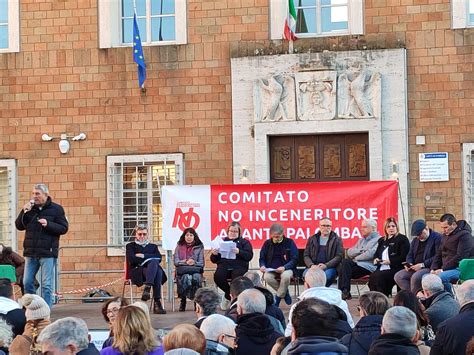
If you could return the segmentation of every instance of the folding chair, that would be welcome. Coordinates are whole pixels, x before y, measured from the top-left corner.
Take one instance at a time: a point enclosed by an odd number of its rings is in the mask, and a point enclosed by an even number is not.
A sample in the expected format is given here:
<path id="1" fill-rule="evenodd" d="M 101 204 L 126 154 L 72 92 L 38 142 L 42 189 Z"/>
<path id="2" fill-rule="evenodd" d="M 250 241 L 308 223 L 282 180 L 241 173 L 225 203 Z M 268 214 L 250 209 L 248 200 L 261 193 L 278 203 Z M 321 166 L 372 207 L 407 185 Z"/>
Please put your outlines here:
<path id="1" fill-rule="evenodd" d="M 355 285 L 357 290 L 358 297 L 360 297 L 361 294 L 359 286 L 363 287 L 366 286 L 368 287 L 368 284 L 370 275 L 365 275 L 365 276 L 355 279 L 351 279 L 351 285 Z"/>
<path id="2" fill-rule="evenodd" d="M 133 299 L 133 286 L 132 281 L 129 274 L 128 264 L 126 260 L 125 259 L 124 266 L 124 279 L 122 291 L 122 298 L 124 298 L 125 293 L 125 289 L 128 285 L 129 288 L 130 302 L 130 304 L 134 302 Z"/>

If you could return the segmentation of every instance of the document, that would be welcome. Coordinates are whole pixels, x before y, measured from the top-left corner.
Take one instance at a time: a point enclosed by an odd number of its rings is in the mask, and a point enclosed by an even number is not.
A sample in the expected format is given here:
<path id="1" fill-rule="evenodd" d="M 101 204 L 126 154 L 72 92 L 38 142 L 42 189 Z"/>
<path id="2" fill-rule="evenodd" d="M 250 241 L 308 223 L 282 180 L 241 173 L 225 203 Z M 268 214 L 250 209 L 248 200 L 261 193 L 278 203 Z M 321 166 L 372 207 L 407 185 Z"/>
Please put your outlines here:
<path id="1" fill-rule="evenodd" d="M 236 253 L 233 251 L 236 247 L 236 243 L 231 241 L 223 241 L 221 240 L 219 244 L 219 254 L 220 252 L 222 258 L 231 259 L 236 259 Z"/>

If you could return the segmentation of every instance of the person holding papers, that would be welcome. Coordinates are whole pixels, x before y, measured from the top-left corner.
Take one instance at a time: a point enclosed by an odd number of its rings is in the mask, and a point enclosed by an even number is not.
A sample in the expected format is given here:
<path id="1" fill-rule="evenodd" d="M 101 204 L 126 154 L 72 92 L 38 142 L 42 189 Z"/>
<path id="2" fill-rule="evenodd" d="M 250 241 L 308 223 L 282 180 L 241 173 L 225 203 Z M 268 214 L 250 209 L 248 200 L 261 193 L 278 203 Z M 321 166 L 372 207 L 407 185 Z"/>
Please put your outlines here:
<path id="1" fill-rule="evenodd" d="M 158 314 L 166 314 L 161 302 L 161 287 L 167 280 L 166 274 L 160 265 L 162 256 L 158 249 L 157 245 L 149 241 L 148 227 L 144 224 L 138 224 L 134 231 L 135 241 L 131 242 L 126 245 L 126 257 L 130 278 L 135 285 L 140 287 L 145 283 L 145 287 L 142 295 L 141 300 L 147 302 L 150 298 L 150 292 L 153 287 L 154 306 L 153 313 Z"/>
<path id="2" fill-rule="evenodd" d="M 212 247 L 210 259 L 213 263 L 217 264 L 217 268 L 214 274 L 214 280 L 216 284 L 224 293 L 224 298 L 222 299 L 221 308 L 226 309 L 229 304 L 230 298 L 230 283 L 235 277 L 242 276 L 249 270 L 249 263 L 253 257 L 253 249 L 249 241 L 242 237 L 242 228 L 238 222 L 232 221 L 228 227 L 227 236 L 221 240 L 215 240 Z"/>

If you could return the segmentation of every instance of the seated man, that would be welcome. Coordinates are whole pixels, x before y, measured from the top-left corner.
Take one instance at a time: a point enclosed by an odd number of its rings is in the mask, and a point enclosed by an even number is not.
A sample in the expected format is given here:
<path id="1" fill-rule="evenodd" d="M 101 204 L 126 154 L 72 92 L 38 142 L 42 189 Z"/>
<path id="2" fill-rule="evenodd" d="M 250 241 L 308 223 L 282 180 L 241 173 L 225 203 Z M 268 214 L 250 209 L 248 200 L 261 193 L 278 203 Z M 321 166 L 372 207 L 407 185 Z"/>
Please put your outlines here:
<path id="1" fill-rule="evenodd" d="M 426 222 L 421 219 L 414 222 L 411 229 L 411 235 L 415 238 L 413 238 L 403 269 L 399 271 L 395 274 L 394 278 L 399 287 L 404 290 L 408 290 L 415 294 L 417 294 L 421 289 L 421 281 L 424 275 L 430 272 L 430 268 L 435 255 L 441 241 L 441 234 L 438 233 L 427 227 Z"/>
<path id="2" fill-rule="evenodd" d="M 342 260 L 344 251 L 342 239 L 332 230 L 332 221 L 326 217 L 319 221 L 319 232 L 309 238 L 304 251 L 304 261 L 307 268 L 313 269 L 320 268 L 325 272 L 327 281 L 326 286 L 329 287 L 334 281 L 337 275 L 337 268 Z M 304 270 L 306 274 L 308 269 Z"/>
<path id="3" fill-rule="evenodd" d="M 161 302 L 161 287 L 167 280 L 166 275 L 160 265 L 162 257 L 156 244 L 151 243 L 148 239 L 148 230 L 147 226 L 143 224 L 139 224 L 135 229 L 135 241 L 131 242 L 126 245 L 126 257 L 130 273 L 130 277 L 133 283 L 139 287 L 146 284 L 142 295 L 141 300 L 147 302 L 150 298 L 150 291 L 153 286 L 154 307 L 153 312 L 156 314 L 166 314 Z"/>
<path id="4" fill-rule="evenodd" d="M 280 224 L 273 224 L 270 228 L 270 239 L 266 240 L 262 247 L 259 260 L 260 270 L 264 275 L 264 279 L 276 292 L 275 303 L 278 307 L 282 297 L 289 306 L 292 302 L 288 289 L 289 285 L 296 269 L 298 254 L 298 250 L 294 241 L 284 236 L 283 226 Z"/>
<path id="5" fill-rule="evenodd" d="M 227 354 L 233 354 L 236 342 L 235 328 L 236 324 L 229 318 L 219 314 L 213 314 L 206 318 L 202 323 L 200 328 L 206 339 L 206 354 L 218 354 L 222 355 Z"/>
<path id="6" fill-rule="evenodd" d="M 429 274 L 422 278 L 422 286 L 423 292 L 426 298 L 421 300 L 426 309 L 426 313 L 429 319 L 429 323 L 432 327 L 433 331 L 436 332 L 439 326 L 443 321 L 452 317 L 458 314 L 460 308 L 458 302 L 453 298 L 452 294 L 444 290 L 443 284 L 440 278 L 437 275 Z"/>
<path id="7" fill-rule="evenodd" d="M 197 290 L 194 300 L 195 304 L 195 311 L 197 318 L 196 322 L 193 324 L 199 329 L 201 325 L 205 318 L 213 314 L 217 313 L 217 309 L 219 305 L 220 301 L 220 296 L 214 288 L 209 287 L 205 287 Z"/>
<path id="8" fill-rule="evenodd" d="M 383 318 L 381 330 L 381 334 L 372 344 L 369 351 L 369 354 L 374 355 L 396 355 L 400 354 L 411 355 L 418 355 L 420 352 L 416 344 L 418 336 L 417 325 L 417 321 L 415 313 L 406 307 L 399 306 L 395 306 L 388 309 Z"/>
<path id="9" fill-rule="evenodd" d="M 467 222 L 463 220 L 457 221 L 452 214 L 447 213 L 440 217 L 440 225 L 443 231 L 440 247 L 438 249 L 431 266 L 431 272 L 439 276 L 443 282 L 446 291 L 452 293 L 452 289 L 451 282 L 458 280 L 460 274 L 459 263 L 461 260 L 469 257 L 471 252 L 473 238 L 471 232 L 471 228 Z"/>
<path id="10" fill-rule="evenodd" d="M 237 320 L 237 301 L 238 297 L 244 290 L 254 288 L 253 284 L 251 280 L 244 276 L 238 276 L 231 281 L 230 286 L 231 303 L 228 310 L 226 310 L 225 315 L 235 321 Z"/>
<path id="11" fill-rule="evenodd" d="M 377 248 L 380 236 L 377 230 L 377 224 L 375 220 L 366 219 L 361 222 L 361 238 L 357 241 L 356 245 L 348 249 L 347 252 L 348 259 L 343 259 L 341 265 L 341 270 L 339 274 L 339 279 L 338 286 L 342 293 L 342 300 L 351 299 L 352 297 L 350 293 L 351 281 L 352 277 L 356 279 L 372 273 L 376 268 L 373 262 L 375 252 Z"/>

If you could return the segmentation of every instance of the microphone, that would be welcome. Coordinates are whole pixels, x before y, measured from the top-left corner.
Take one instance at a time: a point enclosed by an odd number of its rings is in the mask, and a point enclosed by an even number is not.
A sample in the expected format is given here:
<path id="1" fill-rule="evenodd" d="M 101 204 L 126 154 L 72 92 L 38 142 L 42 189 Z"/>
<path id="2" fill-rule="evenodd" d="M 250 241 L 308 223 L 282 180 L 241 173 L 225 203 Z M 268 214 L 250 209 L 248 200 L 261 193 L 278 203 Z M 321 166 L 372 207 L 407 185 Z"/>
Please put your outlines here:
<path id="1" fill-rule="evenodd" d="M 30 211 L 34 205 L 35 203 L 34 199 L 31 199 L 29 202 L 30 206 L 25 208 L 24 209 L 24 213 L 26 213 Z"/>

